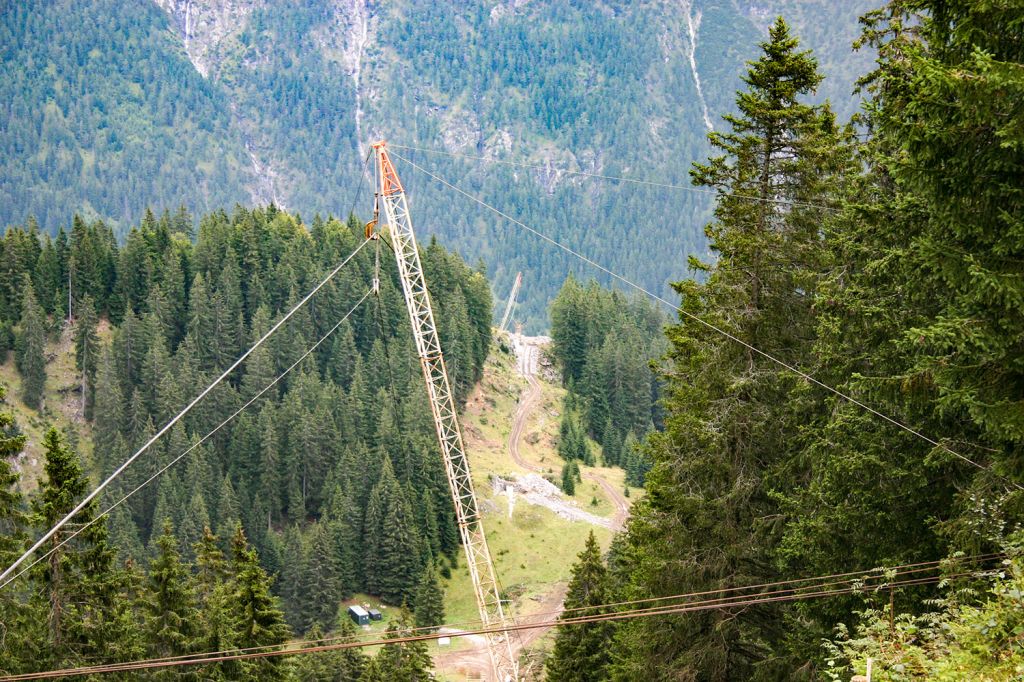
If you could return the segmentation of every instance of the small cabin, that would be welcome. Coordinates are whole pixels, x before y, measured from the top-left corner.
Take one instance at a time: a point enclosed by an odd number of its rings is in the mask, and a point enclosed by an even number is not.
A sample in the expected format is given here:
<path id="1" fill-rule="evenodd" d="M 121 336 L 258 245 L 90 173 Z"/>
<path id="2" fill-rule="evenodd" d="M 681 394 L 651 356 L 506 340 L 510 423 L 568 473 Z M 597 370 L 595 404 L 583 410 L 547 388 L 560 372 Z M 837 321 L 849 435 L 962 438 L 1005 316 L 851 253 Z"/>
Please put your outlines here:
<path id="1" fill-rule="evenodd" d="M 370 613 L 368 612 L 362 607 L 358 605 L 353 605 L 348 608 L 348 615 L 355 624 L 360 626 L 369 625 L 370 621 Z"/>
<path id="2" fill-rule="evenodd" d="M 371 621 L 381 621 L 383 618 L 382 613 L 378 609 L 374 609 L 370 608 L 368 612 Z"/>

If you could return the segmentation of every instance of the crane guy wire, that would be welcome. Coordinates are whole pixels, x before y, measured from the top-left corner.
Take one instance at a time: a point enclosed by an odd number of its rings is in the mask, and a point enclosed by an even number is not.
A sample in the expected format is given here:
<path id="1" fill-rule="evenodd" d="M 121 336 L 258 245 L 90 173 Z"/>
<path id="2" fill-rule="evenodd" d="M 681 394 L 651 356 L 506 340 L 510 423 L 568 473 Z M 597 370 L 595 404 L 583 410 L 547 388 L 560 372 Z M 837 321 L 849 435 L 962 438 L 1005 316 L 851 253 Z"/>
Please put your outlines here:
<path id="1" fill-rule="evenodd" d="M 389 147 L 425 153 L 510 166 L 591 178 L 661 188 L 718 196 L 718 190 L 692 186 L 660 182 L 628 177 L 573 170 L 561 167 L 535 164 L 450 152 L 434 149 L 389 143 Z M 745 194 L 730 194 L 730 196 L 741 200 L 778 205 L 816 208 L 832 212 L 840 212 L 840 207 L 788 199 L 763 197 Z"/>
<path id="2" fill-rule="evenodd" d="M 339 321 L 287 368 L 253 396 L 244 404 L 205 435 L 137 486 L 79 528 L 73 533 L 0 584 L 0 591 L 2 589 L 71 541 L 77 536 L 106 516 L 178 462 L 200 446 L 260 398 L 300 364 L 337 330 L 373 292 L 371 287 Z"/>
<path id="3" fill-rule="evenodd" d="M 816 378 L 812 375 L 740 338 L 719 326 L 692 313 L 640 285 L 538 230 L 529 226 L 478 197 L 456 186 L 397 152 L 392 152 L 392 156 L 400 159 L 412 167 L 443 185 L 491 211 L 524 230 L 538 237 L 622 283 L 665 305 L 679 314 L 736 343 L 829 392 L 859 407 L 877 417 L 923 441 L 928 443 L 981 470 L 990 473 L 1018 490 L 1024 491 L 1024 486 L 998 473 L 941 442 L 861 401 L 851 395 Z"/>

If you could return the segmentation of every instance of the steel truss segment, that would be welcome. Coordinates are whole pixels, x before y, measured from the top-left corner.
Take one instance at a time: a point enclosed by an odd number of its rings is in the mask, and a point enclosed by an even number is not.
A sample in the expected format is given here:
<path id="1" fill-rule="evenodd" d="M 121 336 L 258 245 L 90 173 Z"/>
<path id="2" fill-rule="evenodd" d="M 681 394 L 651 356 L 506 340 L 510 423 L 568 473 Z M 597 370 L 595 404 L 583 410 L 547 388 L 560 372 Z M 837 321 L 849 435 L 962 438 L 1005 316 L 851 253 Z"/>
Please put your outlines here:
<path id="1" fill-rule="evenodd" d="M 377 182 L 378 194 L 390 232 L 417 352 L 420 359 L 444 464 L 481 619 L 485 627 L 504 625 L 507 621 L 474 490 L 456 408 L 427 289 L 405 194 L 384 143 L 373 144 L 377 162 Z M 518 681 L 518 669 L 509 638 L 501 632 L 487 635 L 494 678 L 497 682 Z"/>

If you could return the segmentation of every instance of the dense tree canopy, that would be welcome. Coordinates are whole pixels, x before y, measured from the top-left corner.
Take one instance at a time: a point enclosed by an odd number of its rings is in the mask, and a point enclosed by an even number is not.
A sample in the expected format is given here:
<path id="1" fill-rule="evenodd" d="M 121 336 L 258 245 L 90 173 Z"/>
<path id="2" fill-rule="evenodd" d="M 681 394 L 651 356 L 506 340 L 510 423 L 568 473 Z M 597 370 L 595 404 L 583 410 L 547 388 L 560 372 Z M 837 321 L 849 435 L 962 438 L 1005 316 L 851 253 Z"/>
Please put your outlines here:
<path id="1" fill-rule="evenodd" d="M 59 554 L 41 580 L 51 580 L 49 605 L 68 604 L 46 618 L 50 641 L 67 641 L 78 594 L 137 592 L 121 612 L 102 615 L 111 630 L 125 617 L 140 627 L 138 638 L 108 650 L 170 657 L 208 646 L 254 646 L 281 641 L 292 631 L 333 630 L 341 599 L 366 591 L 392 604 L 423 605 L 416 617 L 436 625 L 443 616 L 435 573 L 459 552 L 451 501 L 392 258 L 384 250 L 381 295 L 370 299 L 318 350 L 231 423 L 201 443 L 200 439 L 262 390 L 333 326 L 369 288 L 375 258 L 371 246 L 116 481 L 101 501 L 109 504 L 143 483 L 177 456 L 182 459 Z M 194 244 L 175 216 L 146 214 L 120 244 L 104 224 L 75 218 L 72 235 L 60 249 L 32 228 L 11 228 L 3 239 L 4 253 L 39 253 L 7 264 L 4 288 L 5 328 L 13 331 L 26 404 L 33 407 L 45 398 L 46 348 L 65 325 L 66 301 L 72 301 L 71 331 L 80 414 L 92 423 L 93 460 L 81 463 L 55 430 L 47 437 L 50 481 L 37 504 L 39 525 L 52 524 L 86 491 L 86 473 L 105 476 L 130 455 L 361 242 L 362 225 L 317 217 L 310 224 L 272 207 L 202 216 Z M 432 240 L 421 252 L 457 398 L 462 401 L 479 378 L 490 347 L 491 294 L 485 278 Z M 254 667 L 223 667 L 223 675 L 278 676 L 284 669 L 263 661 Z M 80 652 L 69 645 L 47 664 L 76 663 L 93 655 L 84 643 Z M 86 565 L 111 578 L 95 583 L 83 572 Z M 38 300 L 32 282 L 46 282 L 46 297 Z M 17 497 L 11 497 L 9 519 L 17 519 Z M 95 646 L 96 635 L 74 634 Z"/>
<path id="2" fill-rule="evenodd" d="M 650 434 L 640 449 L 653 464 L 645 496 L 609 559 L 611 583 L 622 600 L 724 590 L 781 580 L 1003 550 L 1015 555 L 1021 515 L 1020 287 L 1020 137 L 1022 69 L 1019 10 L 1000 3 L 895 1 L 865 18 L 865 39 L 879 49 L 878 67 L 864 79 L 866 102 L 860 139 L 838 127 L 829 106 L 811 98 L 821 78 L 816 62 L 779 18 L 750 68 L 727 129 L 708 136 L 720 154 L 693 166 L 693 178 L 719 194 L 708 234 L 716 259 L 690 263 L 702 276 L 676 284 L 684 312 L 669 332 L 664 431 Z M 1021 649 L 1004 635 L 1017 622 L 1019 569 L 1014 561 L 989 584 L 894 590 L 881 601 L 870 593 L 791 604 L 759 604 L 623 622 L 609 637 L 612 679 L 843 679 L 874 655 L 879 679 L 968 678 L 1021 665 Z M 585 315 L 556 322 L 569 353 L 561 362 L 570 378 L 581 376 L 579 351 L 586 347 Z M 894 424 L 792 372 L 795 366 L 898 422 Z M 899 427 L 906 423 L 935 443 Z"/>

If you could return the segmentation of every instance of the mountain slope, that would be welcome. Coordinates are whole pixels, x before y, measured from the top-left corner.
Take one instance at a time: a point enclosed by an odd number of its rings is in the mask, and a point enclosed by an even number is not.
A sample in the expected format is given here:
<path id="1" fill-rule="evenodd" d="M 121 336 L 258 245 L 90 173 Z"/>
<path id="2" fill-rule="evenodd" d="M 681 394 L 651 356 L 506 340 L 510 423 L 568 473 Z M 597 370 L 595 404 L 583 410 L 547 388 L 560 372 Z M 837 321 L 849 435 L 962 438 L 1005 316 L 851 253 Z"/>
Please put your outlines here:
<path id="1" fill-rule="evenodd" d="M 730 108 L 744 60 L 752 56 L 768 22 L 780 11 L 792 18 L 831 76 L 821 90 L 845 117 L 855 108 L 851 81 L 867 67 L 868 55 L 851 55 L 849 44 L 857 32 L 856 16 L 874 3 L 815 0 L 768 0 L 755 6 L 727 0 L 574 3 L 567 0 L 373 3 L 362 0 L 271 2 L 264 0 L 160 0 L 127 7 L 105 0 L 77 3 L 25 3 L 3 8 L 4 95 L 11 124 L 0 133 L 0 156 L 3 162 L 1 223 L 23 222 L 31 213 L 52 230 L 78 208 L 115 221 L 122 230 L 140 215 L 143 204 L 173 209 L 182 201 L 195 211 L 242 202 L 272 202 L 303 213 L 348 211 L 360 178 L 360 163 L 372 139 L 479 157 L 533 163 L 543 170 L 396 150 L 481 198 L 655 290 L 685 275 L 685 255 L 705 250 L 702 229 L 710 207 L 707 194 L 563 175 L 557 167 L 687 186 L 689 164 L 708 153 L 704 136 Z M 469 259 L 483 258 L 502 297 L 519 269 L 526 273 L 521 316 L 533 330 L 546 325 L 546 306 L 569 269 L 581 266 L 404 164 L 399 169 L 411 194 L 415 219 L 425 232 L 439 234 Z M 369 194 L 365 187 L 359 209 L 368 210 Z"/>
<path id="2" fill-rule="evenodd" d="M 252 180 L 240 169 L 244 151 L 232 129 L 229 101 L 223 89 L 204 79 L 180 53 L 175 36 L 165 30 L 166 20 L 159 8 L 143 3 L 124 3 L 108 0 L 45 2 L 31 1 L 4 4 L 0 18 L 0 38 L 4 76 L 0 80 L 0 116 L 5 122 L 0 131 L 0 223 L 22 222 L 31 214 L 46 228 L 68 223 L 74 211 L 126 225 L 139 218 L 147 203 L 173 207 L 184 201 L 195 211 L 252 199 L 247 188 Z"/>

